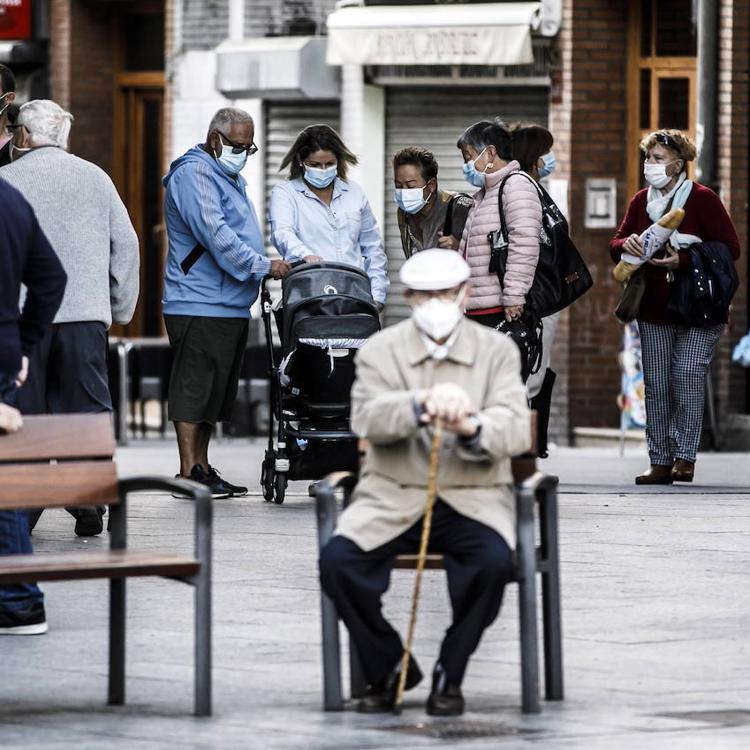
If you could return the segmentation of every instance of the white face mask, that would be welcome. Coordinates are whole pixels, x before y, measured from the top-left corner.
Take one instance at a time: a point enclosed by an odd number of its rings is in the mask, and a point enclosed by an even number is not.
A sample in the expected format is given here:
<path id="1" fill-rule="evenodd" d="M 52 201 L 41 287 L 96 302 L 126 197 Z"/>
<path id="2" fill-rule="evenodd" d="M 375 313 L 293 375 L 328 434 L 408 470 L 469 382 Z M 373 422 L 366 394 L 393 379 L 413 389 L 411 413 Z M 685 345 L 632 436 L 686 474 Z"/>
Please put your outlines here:
<path id="1" fill-rule="evenodd" d="M 12 162 L 19 158 L 24 154 L 32 150 L 32 147 L 18 147 L 10 143 L 10 157 Z"/>
<path id="2" fill-rule="evenodd" d="M 303 164 L 305 181 L 313 187 L 320 189 L 326 189 L 335 179 L 338 172 L 337 163 L 325 169 L 311 167 Z"/>
<path id="3" fill-rule="evenodd" d="M 659 189 L 664 187 L 672 180 L 672 176 L 666 175 L 666 167 L 676 162 L 671 162 L 668 164 L 656 164 L 644 163 L 643 171 L 644 177 L 649 184 L 655 188 Z"/>
<path id="4" fill-rule="evenodd" d="M 247 163 L 248 155 L 246 151 L 236 154 L 232 152 L 233 147 L 222 144 L 222 151 L 217 160 L 219 166 L 225 173 L 231 176 L 237 176 Z"/>
<path id="5" fill-rule="evenodd" d="M 418 187 L 419 188 L 397 189 L 394 190 L 394 201 L 401 209 L 407 213 L 414 214 L 420 211 L 427 204 L 428 198 L 424 198 L 424 188 Z"/>
<path id="6" fill-rule="evenodd" d="M 418 328 L 430 338 L 436 341 L 444 339 L 450 336 L 459 324 L 464 314 L 463 304 L 464 296 L 462 292 L 456 300 L 443 300 L 435 297 L 414 307 L 412 311 L 412 317 Z"/>

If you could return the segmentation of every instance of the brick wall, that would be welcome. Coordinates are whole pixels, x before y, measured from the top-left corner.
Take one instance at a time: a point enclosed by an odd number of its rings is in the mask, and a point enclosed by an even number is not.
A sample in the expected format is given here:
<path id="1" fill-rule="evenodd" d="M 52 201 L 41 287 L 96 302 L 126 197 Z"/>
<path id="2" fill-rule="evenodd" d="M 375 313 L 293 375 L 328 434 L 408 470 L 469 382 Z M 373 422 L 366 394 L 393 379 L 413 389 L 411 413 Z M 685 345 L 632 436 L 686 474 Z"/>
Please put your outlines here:
<path id="1" fill-rule="evenodd" d="M 52 99 L 64 107 L 70 107 L 70 4 L 71 0 L 50 0 L 49 10 L 50 56 L 50 89 Z"/>
<path id="2" fill-rule="evenodd" d="M 114 28 L 112 11 L 107 3 L 88 3 L 81 0 L 70 0 L 70 21 L 71 27 L 69 105 L 75 119 L 71 134 L 71 150 L 84 159 L 94 162 L 108 173 L 112 172 L 113 95 L 114 85 Z"/>
<path id="3" fill-rule="evenodd" d="M 563 6 L 562 24 L 556 43 L 555 63 L 551 72 L 549 127 L 555 139 L 554 147 L 557 163 L 555 178 L 568 181 L 568 201 L 570 206 L 570 179 L 571 173 L 570 150 L 571 145 L 572 75 L 572 0 L 566 0 Z M 549 434 L 549 441 L 564 445 L 569 443 L 570 337 L 570 310 L 564 310 L 561 315 L 550 359 L 551 367 L 557 374 L 553 395 Z"/>
<path id="4" fill-rule="evenodd" d="M 750 323 L 748 308 L 748 170 L 750 159 L 747 124 L 750 114 L 748 106 L 750 53 L 750 9 L 747 2 L 741 3 L 723 0 L 720 11 L 719 56 L 719 140 L 718 147 L 720 191 L 722 199 L 728 208 L 738 234 L 743 253 L 738 266 L 741 283 L 733 304 L 733 310 L 727 335 L 723 337 L 716 356 L 714 369 L 721 413 L 732 412 L 746 413 L 750 411 L 748 400 L 748 371 L 731 364 L 730 357 L 732 347 L 747 330 Z"/>
<path id="5" fill-rule="evenodd" d="M 569 406 L 571 428 L 578 426 L 616 426 L 618 422 L 617 396 L 620 380 L 617 356 L 620 346 L 621 328 L 612 314 L 619 290 L 611 275 L 608 243 L 614 230 L 586 230 L 583 224 L 585 205 L 585 181 L 587 177 L 613 177 L 617 179 L 618 217 L 623 215 L 628 199 L 625 179 L 628 149 L 636 146 L 627 142 L 626 117 L 626 48 L 627 4 L 596 0 L 574 0 L 566 4 L 572 36 L 569 68 L 565 73 L 570 94 L 569 126 L 570 134 L 570 211 L 572 236 L 590 268 L 594 281 L 594 288 L 570 309 L 570 343 Z"/>

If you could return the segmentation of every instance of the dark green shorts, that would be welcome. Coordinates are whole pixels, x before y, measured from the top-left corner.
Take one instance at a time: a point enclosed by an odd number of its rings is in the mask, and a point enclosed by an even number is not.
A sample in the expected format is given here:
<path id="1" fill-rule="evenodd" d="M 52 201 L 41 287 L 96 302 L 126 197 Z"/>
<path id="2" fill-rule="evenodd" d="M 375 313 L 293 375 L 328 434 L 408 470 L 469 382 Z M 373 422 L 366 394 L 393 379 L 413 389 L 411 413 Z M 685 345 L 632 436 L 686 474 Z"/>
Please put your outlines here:
<path id="1" fill-rule="evenodd" d="M 165 325 L 173 352 L 173 362 L 169 386 L 168 407 L 170 420 L 197 423 L 212 423 L 230 420 L 237 393 L 239 376 L 248 337 L 248 320 L 243 318 L 223 318 L 173 315 L 164 315 Z"/>

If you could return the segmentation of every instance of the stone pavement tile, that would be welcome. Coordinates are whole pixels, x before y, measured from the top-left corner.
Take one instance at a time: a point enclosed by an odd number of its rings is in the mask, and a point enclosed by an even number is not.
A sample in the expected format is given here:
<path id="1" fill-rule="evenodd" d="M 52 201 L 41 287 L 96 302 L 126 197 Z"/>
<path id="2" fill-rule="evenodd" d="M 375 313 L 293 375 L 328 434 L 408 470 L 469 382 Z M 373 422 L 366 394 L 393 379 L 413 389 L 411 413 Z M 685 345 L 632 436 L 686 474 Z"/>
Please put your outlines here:
<path id="1" fill-rule="evenodd" d="M 205 721 L 192 718 L 192 591 L 176 582 L 147 579 L 128 582 L 128 707 L 111 709 L 103 705 L 106 692 L 107 582 L 46 583 L 50 631 L 41 638 L 0 639 L 0 747 L 5 748 L 318 748 L 560 748 L 731 749 L 750 746 L 750 723 L 736 726 L 685 717 L 685 712 L 750 709 L 749 638 L 745 625 L 750 596 L 747 585 L 750 508 L 746 494 L 633 493 L 632 472 L 642 469 L 642 456 L 628 456 L 626 465 L 610 451 L 554 451 L 548 465 L 562 476 L 561 526 L 566 682 L 566 702 L 545 705 L 542 716 L 520 715 L 516 591 L 509 588 L 500 618 L 487 634 L 469 669 L 464 689 L 470 706 L 466 721 L 500 722 L 517 734 L 490 739 L 447 741 L 382 730 L 389 726 L 430 722 L 423 713 L 428 681 L 409 694 L 403 716 L 363 717 L 350 710 L 335 715 L 321 712 L 320 626 L 313 508 L 305 482 L 295 482 L 284 506 L 265 504 L 258 495 L 215 503 L 214 674 L 215 717 Z M 192 549 L 192 504 L 168 495 L 143 495 L 130 499 L 131 546 L 182 551 Z M 425 578 L 414 652 L 428 673 L 448 619 L 444 574 L 430 572 Z M 262 445 L 236 440 L 218 445 L 212 459 L 229 479 L 257 486 Z M 154 441 L 122 450 L 118 458 L 121 474 L 173 473 L 176 452 L 171 444 Z M 34 535 L 38 551 L 105 547 L 108 539 L 77 540 L 72 535 L 72 519 L 60 510 L 45 513 Z M 702 456 L 700 469 L 712 485 L 735 486 L 748 457 Z M 384 609 L 400 629 L 405 627 L 410 601 L 412 573 L 396 572 Z M 608 475 L 621 477 L 600 492 L 598 486 Z"/>

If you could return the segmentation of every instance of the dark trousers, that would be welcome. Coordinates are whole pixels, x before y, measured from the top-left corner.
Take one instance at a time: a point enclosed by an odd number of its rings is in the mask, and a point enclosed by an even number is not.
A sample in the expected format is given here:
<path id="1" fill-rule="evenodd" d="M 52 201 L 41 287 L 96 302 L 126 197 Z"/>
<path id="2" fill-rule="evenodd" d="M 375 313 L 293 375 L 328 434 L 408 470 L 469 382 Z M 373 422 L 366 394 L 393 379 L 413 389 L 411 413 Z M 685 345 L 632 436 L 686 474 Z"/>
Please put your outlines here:
<path id="1" fill-rule="evenodd" d="M 26 512 L 11 510 L 9 511 L 0 511 L 0 555 L 24 554 L 31 553 L 32 549 Z M 34 602 L 43 602 L 43 595 L 36 584 L 23 583 L 0 586 L 0 610 L 13 611 L 24 609 Z M 0 373 L 0 403 L 5 403 L 10 406 L 15 406 L 16 397 L 15 374 Z M 2 446 L 2 436 L 0 436 L 0 454 Z"/>
<path id="2" fill-rule="evenodd" d="M 107 359 L 107 331 L 104 323 L 96 321 L 52 324 L 30 358 L 28 380 L 18 392 L 18 406 L 23 414 L 99 413 L 113 411 L 108 382 Z M 30 525 L 33 529 L 42 513 L 42 509 L 29 512 Z M 92 508 L 68 509 L 72 516 L 97 512 Z"/>
<path id="3" fill-rule="evenodd" d="M 499 612 L 505 585 L 513 576 L 512 553 L 502 536 L 485 525 L 461 515 L 439 499 L 434 508 L 429 549 L 432 554 L 443 554 L 453 615 L 453 620 L 445 635 L 440 651 L 439 660 L 450 683 L 461 684 L 469 659 L 476 649 L 484 631 L 496 618 Z M 381 598 L 388 588 L 395 555 L 417 552 L 421 536 L 422 519 L 387 544 L 367 552 L 345 537 L 335 535 L 320 553 L 320 584 L 334 603 L 350 634 L 369 684 L 376 685 L 386 678 L 401 658 L 403 647 L 399 635 L 382 614 Z"/>
<path id="4" fill-rule="evenodd" d="M 108 384 L 107 363 L 107 332 L 104 323 L 94 321 L 56 324 L 50 326 L 42 341 L 36 347 L 30 361 L 28 380 L 18 393 L 18 406 L 23 414 L 97 413 L 111 411 L 112 405 Z"/>

